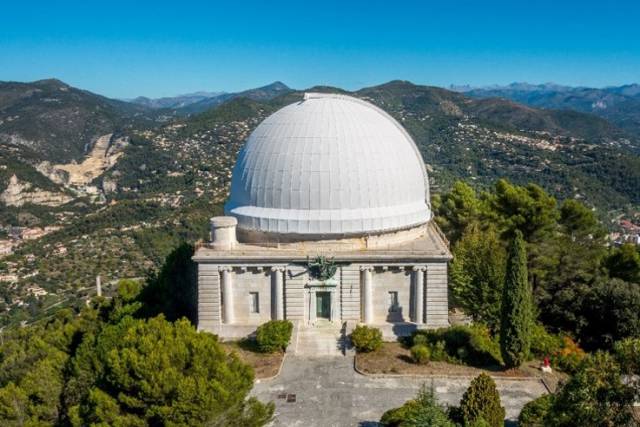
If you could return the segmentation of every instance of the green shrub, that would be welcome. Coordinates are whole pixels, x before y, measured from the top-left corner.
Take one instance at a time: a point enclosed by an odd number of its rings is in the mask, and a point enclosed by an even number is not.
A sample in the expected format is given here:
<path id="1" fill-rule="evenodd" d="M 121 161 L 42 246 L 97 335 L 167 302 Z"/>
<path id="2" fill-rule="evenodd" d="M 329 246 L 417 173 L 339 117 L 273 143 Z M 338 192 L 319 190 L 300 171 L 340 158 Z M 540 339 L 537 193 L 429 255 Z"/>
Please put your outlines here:
<path id="1" fill-rule="evenodd" d="M 490 427 L 504 427 L 505 410 L 500 403 L 500 398 L 494 381 L 489 375 L 482 373 L 472 381 L 469 387 L 465 392 L 461 401 L 460 408 L 465 425 L 472 425 L 482 419 L 487 422 Z"/>
<path id="2" fill-rule="evenodd" d="M 442 340 L 441 340 L 429 346 L 430 351 L 431 353 L 430 360 L 435 361 L 449 361 L 450 358 L 446 351 L 446 343 Z"/>
<path id="3" fill-rule="evenodd" d="M 627 339 L 614 343 L 614 355 L 623 373 L 630 375 L 640 375 L 640 338 L 627 338 Z"/>
<path id="4" fill-rule="evenodd" d="M 552 365 L 567 373 L 572 374 L 576 371 L 586 355 L 583 349 L 573 340 L 569 336 L 564 336 L 562 339 L 562 347 L 555 353 L 553 355 L 551 359 Z"/>
<path id="5" fill-rule="evenodd" d="M 407 401 L 403 406 L 386 411 L 383 415 L 380 421 L 384 426 L 419 426 L 442 427 L 455 427 L 455 425 L 448 417 L 445 411 L 439 404 L 433 391 L 427 389 L 423 386 L 415 399 Z"/>
<path id="6" fill-rule="evenodd" d="M 549 412 L 545 418 L 545 427 L 584 426 L 637 426 L 634 413 L 634 402 L 637 397 L 637 387 L 633 383 L 628 383 L 622 375 L 619 365 L 609 353 L 603 352 L 597 352 L 585 357 L 571 377 L 561 385 L 554 395 Z"/>
<path id="7" fill-rule="evenodd" d="M 380 423 L 385 426 L 392 427 L 397 427 L 403 425 L 407 419 L 410 413 L 416 410 L 418 403 L 414 400 L 410 400 L 400 407 L 387 410 L 382 416 L 380 420 Z"/>
<path id="8" fill-rule="evenodd" d="M 293 328 L 293 324 L 287 320 L 273 320 L 259 326 L 256 333 L 256 340 L 260 351 L 267 353 L 271 353 L 285 350 L 290 341 Z"/>
<path id="9" fill-rule="evenodd" d="M 492 427 L 489 423 L 482 418 L 479 418 L 475 420 L 468 424 L 468 427 Z"/>
<path id="10" fill-rule="evenodd" d="M 420 364 L 428 364 L 430 357 L 430 351 L 428 345 L 419 344 L 415 344 L 411 349 L 411 355 L 414 362 Z"/>
<path id="11" fill-rule="evenodd" d="M 382 334 L 380 329 L 363 325 L 358 325 L 353 331 L 351 335 L 351 339 L 354 346 L 358 352 L 369 352 L 378 350 L 382 345 Z"/>
<path id="12" fill-rule="evenodd" d="M 436 333 L 439 333 L 446 343 L 448 348 L 457 349 L 468 345 L 472 335 L 471 326 L 458 325 L 447 328 L 440 329 L 436 330 Z"/>
<path id="13" fill-rule="evenodd" d="M 487 327 L 481 324 L 475 324 L 471 326 L 458 325 L 447 328 L 442 328 L 434 330 L 419 330 L 414 333 L 412 342 L 415 344 L 421 342 L 426 339 L 432 353 L 432 360 L 438 359 L 478 366 L 501 364 L 500 348 L 498 342 L 492 338 Z M 438 344 L 440 342 L 445 344 Z M 445 353 L 447 356 L 443 357 Z"/>
<path id="14" fill-rule="evenodd" d="M 484 325 L 480 324 L 471 325 L 471 335 L 469 345 L 470 352 L 469 357 L 472 357 L 472 362 L 476 360 L 481 360 L 486 364 L 503 364 L 498 337 L 492 338 L 488 328 Z"/>
<path id="15" fill-rule="evenodd" d="M 75 425 L 117 426 L 220 425 L 254 426 L 265 425 L 274 413 L 272 404 L 264 406 L 247 397 L 254 384 L 253 370 L 236 356 L 227 354 L 213 335 L 200 333 L 185 319 L 169 322 L 161 315 L 148 320 L 125 317 L 116 324 L 103 324 L 97 335 L 92 334 L 84 338 L 69 364 L 74 377 L 64 385 L 62 397 L 57 400 L 69 405 L 69 417 Z M 52 419 L 47 422 L 21 422 L 13 425 L 51 426 L 61 424 Z M 57 376 L 41 382 L 45 377 L 30 381 L 40 387 L 50 385 Z M 0 425 L 7 426 L 4 421 L 0 412 Z M 37 393 L 34 399 L 41 400 Z"/>
<path id="16" fill-rule="evenodd" d="M 428 345 L 429 343 L 428 339 L 427 338 L 424 334 L 415 334 L 412 340 L 413 346 L 418 345 Z"/>
<path id="17" fill-rule="evenodd" d="M 135 299 L 139 294 L 142 288 L 142 285 L 139 281 L 131 279 L 122 279 L 118 281 L 118 287 L 117 291 L 119 296 L 121 297 L 124 302 L 129 302 Z"/>
<path id="18" fill-rule="evenodd" d="M 456 352 L 456 356 L 457 360 L 461 361 L 465 361 L 469 359 L 469 352 L 467 348 L 468 347 L 463 346 L 458 348 Z"/>
<path id="19" fill-rule="evenodd" d="M 535 323 L 532 329 L 531 340 L 531 354 L 540 358 L 546 357 L 558 352 L 563 347 L 563 340 L 561 336 L 549 333 L 541 323 Z"/>
<path id="20" fill-rule="evenodd" d="M 547 394 L 525 404 L 520 413 L 518 419 L 518 425 L 521 427 L 545 427 L 544 420 L 552 405 L 552 395 Z"/>

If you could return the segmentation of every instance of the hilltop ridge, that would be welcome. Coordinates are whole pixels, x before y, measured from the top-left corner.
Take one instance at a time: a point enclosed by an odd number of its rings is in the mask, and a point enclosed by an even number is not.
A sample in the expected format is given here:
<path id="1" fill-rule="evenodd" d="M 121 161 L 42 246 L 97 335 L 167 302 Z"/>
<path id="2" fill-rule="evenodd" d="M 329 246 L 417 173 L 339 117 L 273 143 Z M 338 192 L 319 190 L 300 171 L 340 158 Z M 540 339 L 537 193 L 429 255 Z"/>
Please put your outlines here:
<path id="1" fill-rule="evenodd" d="M 49 81 L 49 83 L 0 83 L 0 134 L 15 136 L 0 141 L 0 193 L 7 190 L 14 173 L 20 185 L 20 200 L 31 200 L 19 207 L 4 205 L 0 217 L 0 240 L 10 243 L 12 255 L 7 256 L 7 277 L 16 282 L 10 289 L 11 308 L 4 319 L 12 322 L 26 317 L 25 309 L 16 304 L 28 296 L 28 289 L 38 284 L 45 292 L 39 301 L 44 304 L 38 315 L 46 314 L 48 305 L 75 300 L 80 291 L 101 275 L 105 283 L 121 277 L 137 277 L 158 266 L 172 247 L 184 240 L 193 242 L 207 237 L 209 217 L 221 213 L 236 156 L 253 129 L 267 116 L 283 106 L 301 100 L 306 92 L 277 85 L 274 91 L 259 88 L 245 96 L 236 95 L 203 112 L 182 116 L 167 114 L 167 109 L 152 109 L 104 97 Z M 601 219 L 631 218 L 640 205 L 640 161 L 637 135 L 591 114 L 566 110 L 541 109 L 504 99 L 479 99 L 457 92 L 398 80 L 352 92 L 320 85 L 308 90 L 346 93 L 375 104 L 397 119 L 412 135 L 426 163 L 434 195 L 446 190 L 460 178 L 483 190 L 502 177 L 519 184 L 536 182 L 559 199 L 578 198 L 594 208 Z M 59 206 L 40 205 L 34 191 L 59 195 Z M 46 162 L 62 171 L 51 176 L 51 170 L 43 167 Z M 21 236 L 38 236 L 31 241 Z M 67 179 L 57 179 L 66 171 Z M 65 121 L 73 121 L 66 130 Z"/>
<path id="2" fill-rule="evenodd" d="M 514 83 L 504 86 L 492 86 L 476 88 L 468 88 L 462 91 L 467 95 L 478 98 L 504 98 L 538 108 L 571 110 L 590 113 L 606 119 L 620 128 L 638 135 L 640 131 L 640 85 L 635 83 L 601 88 L 577 87 L 558 85 L 552 83 L 542 84 Z"/>

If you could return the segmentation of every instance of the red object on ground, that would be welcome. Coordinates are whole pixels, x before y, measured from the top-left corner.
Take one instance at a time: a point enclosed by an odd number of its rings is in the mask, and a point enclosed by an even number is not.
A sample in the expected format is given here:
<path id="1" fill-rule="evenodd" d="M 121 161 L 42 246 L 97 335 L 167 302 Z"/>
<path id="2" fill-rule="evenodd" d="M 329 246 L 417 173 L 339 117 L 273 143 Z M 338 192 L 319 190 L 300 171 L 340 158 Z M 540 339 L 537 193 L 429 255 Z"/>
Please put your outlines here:
<path id="1" fill-rule="evenodd" d="M 550 365 L 550 361 L 548 356 L 546 356 L 543 361 L 543 365 L 546 367 L 549 367 Z"/>

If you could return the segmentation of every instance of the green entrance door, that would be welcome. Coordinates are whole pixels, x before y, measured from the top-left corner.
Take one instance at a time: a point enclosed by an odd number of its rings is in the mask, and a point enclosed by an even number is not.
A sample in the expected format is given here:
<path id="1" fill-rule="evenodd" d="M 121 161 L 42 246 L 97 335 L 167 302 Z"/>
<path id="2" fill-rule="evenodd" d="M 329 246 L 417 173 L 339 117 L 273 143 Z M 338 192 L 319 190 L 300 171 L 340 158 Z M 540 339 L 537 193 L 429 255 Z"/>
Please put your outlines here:
<path id="1" fill-rule="evenodd" d="M 330 292 L 316 292 L 316 317 L 319 318 L 330 319 L 331 301 Z"/>

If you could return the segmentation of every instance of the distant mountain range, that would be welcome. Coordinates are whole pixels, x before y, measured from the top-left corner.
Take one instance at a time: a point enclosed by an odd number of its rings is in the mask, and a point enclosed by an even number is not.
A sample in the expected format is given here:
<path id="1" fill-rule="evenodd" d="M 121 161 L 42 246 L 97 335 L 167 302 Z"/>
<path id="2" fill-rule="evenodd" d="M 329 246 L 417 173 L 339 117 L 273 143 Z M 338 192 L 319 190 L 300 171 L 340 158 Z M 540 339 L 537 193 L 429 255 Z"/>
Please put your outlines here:
<path id="1" fill-rule="evenodd" d="M 267 116 L 285 105 L 303 100 L 304 91 L 294 90 L 279 82 L 261 88 L 206 97 L 185 106 L 176 101 L 172 107 L 156 107 L 106 98 L 68 85 L 55 79 L 28 83 L 0 82 L 0 240 L 10 239 L 16 227 L 53 226 L 40 231 L 51 233 L 37 240 L 19 241 L 14 254 L 6 258 L 7 272 L 19 278 L 17 286 L 8 288 L 11 311 L 0 313 L 0 325 L 49 314 L 48 310 L 18 304 L 29 295 L 29 286 L 38 285 L 48 291 L 47 307 L 69 306 L 85 296 L 99 274 L 106 284 L 123 277 L 139 277 L 158 267 L 170 250 L 185 240 L 192 242 L 207 237 L 209 217 L 221 213 L 236 156 L 251 132 Z M 539 108 L 502 97 L 485 97 L 477 91 L 469 94 L 402 81 L 394 81 L 352 92 L 330 87 L 312 87 L 308 91 L 344 93 L 373 103 L 397 119 L 411 133 L 427 165 L 434 197 L 451 186 L 454 181 L 462 178 L 481 191 L 504 177 L 518 184 L 537 183 L 560 199 L 577 198 L 596 208 L 601 219 L 632 218 L 640 212 L 640 133 L 595 114 L 568 109 Z M 634 87 L 619 88 L 617 96 L 633 98 Z"/>
<path id="2" fill-rule="evenodd" d="M 305 91 L 337 92 L 364 99 L 381 107 L 400 121 L 414 137 L 431 172 L 435 191 L 447 189 L 457 178 L 473 181 L 480 187 L 492 184 L 498 178 L 505 177 L 519 184 L 538 183 L 560 198 L 577 197 L 597 207 L 603 215 L 612 210 L 623 210 L 640 203 L 640 135 L 621 128 L 603 118 L 579 111 L 535 108 L 506 99 L 496 98 L 478 99 L 465 94 L 436 87 L 416 85 L 406 81 L 393 81 L 388 83 L 351 92 L 335 87 L 312 87 Z M 164 126 L 156 131 L 156 137 L 163 141 L 176 140 L 175 150 L 179 150 L 184 141 L 201 141 L 201 147 L 223 143 L 225 137 L 210 137 L 211 133 L 230 123 L 257 123 L 268 114 L 285 105 L 302 99 L 304 91 L 287 89 L 281 94 L 270 99 L 251 98 L 238 95 L 206 111 Z M 176 135 L 174 126 L 180 129 Z"/>
<path id="3" fill-rule="evenodd" d="M 24 152 L 30 152 L 54 162 L 70 161 L 82 157 L 100 135 L 151 125 L 155 122 L 155 113 L 147 108 L 136 104 L 108 98 L 70 86 L 60 80 L 48 79 L 30 83 L 10 82 L 0 82 L 0 144 L 7 144 L 17 146 Z"/>
<path id="4" fill-rule="evenodd" d="M 179 95 L 173 97 L 151 98 L 141 96 L 125 101 L 155 109 L 160 109 L 164 108 L 171 109 L 179 109 L 206 99 L 215 98 L 226 94 L 226 92 L 208 92 L 201 91 L 192 93 Z"/>
<path id="5" fill-rule="evenodd" d="M 140 97 L 130 100 L 130 102 L 152 108 L 157 109 L 170 109 L 174 115 L 186 115 L 203 112 L 211 108 L 238 97 L 243 97 L 254 100 L 269 100 L 292 90 L 282 82 L 277 81 L 265 86 L 234 93 L 220 92 L 200 92 L 172 97 L 167 97 L 155 99 Z"/>
<path id="6" fill-rule="evenodd" d="M 141 130 L 155 127 L 174 120 L 178 117 L 197 114 L 236 98 L 241 97 L 258 101 L 266 101 L 292 90 L 279 81 L 265 86 L 236 93 L 200 92 L 168 98 L 151 99 L 140 97 L 127 101 L 112 99 L 73 87 L 57 79 L 47 79 L 29 83 L 15 82 L 0 82 L 0 166 L 11 157 L 12 168 L 0 169 L 0 184 L 6 184 L 17 161 L 23 165 L 17 169 L 45 188 L 55 188 L 54 183 L 43 182 L 33 168 L 45 162 L 54 164 L 81 161 L 100 137 L 109 134 L 124 135 L 130 133 L 132 129 Z M 2 163 L 2 158 L 8 159 Z"/>
<path id="7" fill-rule="evenodd" d="M 563 109 L 591 113 L 608 120 L 619 127 L 639 135 L 640 131 L 640 84 L 634 84 L 602 88 L 574 87 L 564 86 L 551 83 L 537 85 L 525 83 L 513 83 L 506 86 L 492 86 L 479 88 L 461 87 L 454 88 L 470 96 L 478 98 L 491 98 L 495 97 L 508 99 L 531 106 L 548 109 Z"/>
<path id="8" fill-rule="evenodd" d="M 502 175 L 518 182 L 539 182 L 561 197 L 585 197 L 597 206 L 607 209 L 640 203 L 640 159 L 640 131 L 636 132 L 632 119 L 626 122 L 619 117 L 623 111 L 629 118 L 638 113 L 627 107 L 640 98 L 640 87 L 636 85 L 603 89 L 570 88 L 551 84 L 544 85 L 514 84 L 508 86 L 454 91 L 402 81 L 392 82 L 351 92 L 329 87 L 315 87 L 308 90 L 348 93 L 373 102 L 396 117 L 414 136 L 437 184 L 446 187 L 457 178 L 469 178 L 486 185 Z M 296 91 L 280 82 L 236 93 L 198 93 L 154 100 L 137 98 L 129 102 L 111 99 L 72 87 L 58 80 L 51 79 L 30 83 L 0 82 L 0 192 L 15 171 L 21 181 L 31 182 L 41 188 L 55 189 L 65 179 L 54 176 L 46 163 L 70 164 L 85 161 L 99 138 L 112 134 L 114 139 L 151 133 L 176 143 L 172 153 L 182 155 L 185 139 L 202 140 L 202 150 L 210 149 L 202 136 L 216 132 L 224 142 L 224 127 L 235 122 L 253 123 L 278 107 L 302 98 L 303 91 Z M 132 149 L 110 152 L 119 163 L 134 169 L 137 180 L 141 174 L 130 155 Z M 98 176 L 91 185 L 112 188 L 118 177 L 112 176 L 108 185 L 102 185 Z M 137 159 L 144 163 L 147 148 L 136 149 Z M 178 135 L 164 129 L 182 129 Z M 608 116 L 611 111 L 621 112 L 613 117 Z M 164 160 L 177 165 L 178 159 Z M 123 169 L 119 176 L 127 176 L 128 171 Z M 102 162 L 100 167 L 111 167 Z M 96 169 L 90 173 L 103 173 Z"/>
<path id="9" fill-rule="evenodd" d="M 507 85 L 495 85 L 480 87 L 475 87 L 468 85 L 452 86 L 447 89 L 476 98 L 504 98 L 518 103 L 543 109 L 568 110 L 590 113 L 606 119 L 620 128 L 640 136 L 640 84 L 633 84 L 604 88 L 572 87 L 553 83 L 535 84 L 517 82 Z M 268 100 L 293 90 L 280 81 L 262 87 L 234 93 L 222 92 L 198 92 L 170 97 L 152 99 L 144 97 L 138 97 L 127 101 L 135 104 L 159 110 L 172 116 L 182 116 L 200 113 L 237 97 L 244 97 L 259 101 Z"/>

